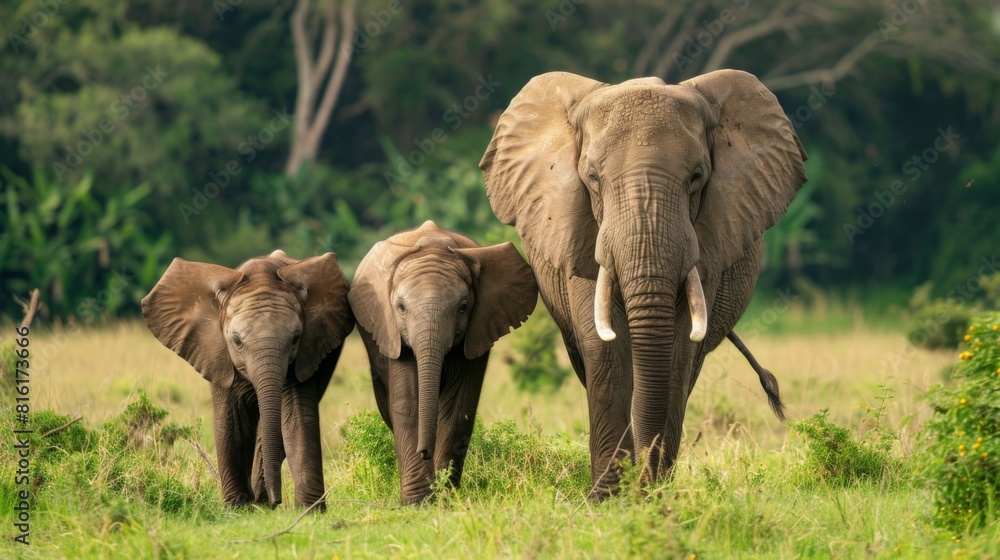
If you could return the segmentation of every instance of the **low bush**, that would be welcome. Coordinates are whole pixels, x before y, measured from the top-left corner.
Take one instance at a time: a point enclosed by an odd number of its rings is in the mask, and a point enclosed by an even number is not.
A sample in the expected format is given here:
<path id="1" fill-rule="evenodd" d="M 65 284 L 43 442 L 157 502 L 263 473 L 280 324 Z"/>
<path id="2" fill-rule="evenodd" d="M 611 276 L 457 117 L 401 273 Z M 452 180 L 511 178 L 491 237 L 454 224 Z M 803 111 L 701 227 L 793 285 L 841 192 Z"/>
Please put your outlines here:
<path id="1" fill-rule="evenodd" d="M 163 424 L 167 412 L 153 405 L 141 391 L 139 396 L 120 414 L 96 429 L 87 428 L 81 421 L 47 410 L 32 412 L 28 426 L 32 431 L 29 438 L 32 503 L 40 510 L 88 511 L 100 513 L 103 525 L 94 529 L 104 531 L 139 515 L 143 506 L 168 514 L 214 518 L 221 510 L 217 483 L 211 479 L 196 453 L 175 453 L 175 442 L 183 438 L 197 443 L 197 427 Z M 17 458 L 13 446 L 5 446 L 0 452 L 0 477 L 6 482 L 13 482 Z M 23 486 L 4 488 L 3 496 L 14 496 Z M 23 427 L 10 417 L 7 421 L 16 427 Z"/>
<path id="2" fill-rule="evenodd" d="M 938 522 L 948 527 L 981 526 L 996 520 L 1000 511 L 1000 313 L 995 312 L 978 316 L 972 320 L 964 336 L 958 364 L 950 382 L 933 388 L 927 395 L 935 413 L 922 432 L 928 441 L 925 473 L 935 494 Z"/>
<path id="3" fill-rule="evenodd" d="M 827 409 L 809 418 L 792 424 L 792 429 L 807 439 L 807 471 L 827 483 L 839 486 L 848 486 L 861 482 L 892 483 L 898 480 L 902 463 L 891 455 L 891 450 L 896 437 L 890 430 L 880 427 L 878 423 L 884 406 L 870 411 L 875 421 L 873 427 L 857 438 L 847 429 L 829 420 Z"/>
<path id="4" fill-rule="evenodd" d="M 505 357 L 513 379 L 521 391 L 532 393 L 557 390 L 573 370 L 559 364 L 555 350 L 559 345 L 560 330 L 540 301 L 539 304 L 527 322 L 512 334 L 512 353 Z"/>

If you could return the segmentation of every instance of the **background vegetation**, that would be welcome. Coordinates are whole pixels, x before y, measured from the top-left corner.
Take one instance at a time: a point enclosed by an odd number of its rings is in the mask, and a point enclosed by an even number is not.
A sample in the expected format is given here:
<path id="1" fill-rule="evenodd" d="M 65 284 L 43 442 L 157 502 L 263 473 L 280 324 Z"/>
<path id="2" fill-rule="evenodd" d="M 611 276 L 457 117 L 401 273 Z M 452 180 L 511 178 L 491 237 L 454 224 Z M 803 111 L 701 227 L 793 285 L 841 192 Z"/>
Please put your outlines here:
<path id="1" fill-rule="evenodd" d="M 377 239 L 430 218 L 482 240 L 511 237 L 489 210 L 477 164 L 499 114 L 528 79 L 547 70 L 569 70 L 611 82 L 652 74 L 673 83 L 722 66 L 755 72 L 776 92 L 808 150 L 810 181 L 786 217 L 771 231 L 761 293 L 788 287 L 811 302 L 835 293 L 881 315 L 888 306 L 906 307 L 913 288 L 930 281 L 930 296 L 974 303 L 983 291 L 953 289 L 997 267 L 994 242 L 1000 233 L 993 215 L 1000 199 L 1000 5 L 996 2 L 783 2 L 728 0 L 671 2 L 598 0 L 540 3 L 502 0 L 395 0 L 177 3 L 160 0 L 87 0 L 49 3 L 9 0 L 0 4 L 7 45 L 0 62 L 0 144 L 3 288 L 0 315 L 19 317 L 19 307 L 8 295 L 43 289 L 41 317 L 69 317 L 121 275 L 129 279 L 128 288 L 98 307 L 102 315 L 134 315 L 138 301 L 174 255 L 231 265 L 280 246 L 297 258 L 335 250 L 350 269 Z"/>

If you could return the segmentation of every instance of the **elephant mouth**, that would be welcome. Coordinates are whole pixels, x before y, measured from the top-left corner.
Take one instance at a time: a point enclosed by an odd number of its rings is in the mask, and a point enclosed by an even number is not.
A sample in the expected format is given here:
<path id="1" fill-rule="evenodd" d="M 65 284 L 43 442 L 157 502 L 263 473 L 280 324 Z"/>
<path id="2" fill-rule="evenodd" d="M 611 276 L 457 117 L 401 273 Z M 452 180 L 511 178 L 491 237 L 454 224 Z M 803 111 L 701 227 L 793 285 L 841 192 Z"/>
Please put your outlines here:
<path id="1" fill-rule="evenodd" d="M 614 281 L 611 274 L 604 266 L 600 266 L 595 291 L 594 310 L 595 328 L 601 339 L 607 342 L 615 340 L 617 336 L 612 325 L 612 304 L 614 288 Z M 699 342 L 703 340 L 707 332 L 707 312 L 706 301 L 699 273 L 697 267 L 692 267 L 685 278 L 686 295 L 691 316 L 692 326 L 690 334 L 690 341 Z"/>

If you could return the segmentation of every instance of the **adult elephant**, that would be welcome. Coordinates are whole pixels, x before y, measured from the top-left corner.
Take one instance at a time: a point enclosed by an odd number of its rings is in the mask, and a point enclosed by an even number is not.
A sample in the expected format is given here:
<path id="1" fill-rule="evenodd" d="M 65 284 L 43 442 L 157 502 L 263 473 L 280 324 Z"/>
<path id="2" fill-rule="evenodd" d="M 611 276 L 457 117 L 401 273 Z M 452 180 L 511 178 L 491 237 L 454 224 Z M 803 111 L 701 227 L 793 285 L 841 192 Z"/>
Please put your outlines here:
<path id="1" fill-rule="evenodd" d="M 142 313 L 147 326 L 159 341 L 190 363 L 211 385 L 214 432 L 223 501 L 232 507 L 256 502 L 277 506 L 281 501 L 281 464 L 287 456 L 295 487 L 296 504 L 310 507 L 324 495 L 318 404 L 330 380 L 345 339 L 355 325 L 347 297 L 349 287 L 333 253 L 298 261 L 277 250 L 268 256 L 247 261 L 236 269 L 176 258 L 142 303 Z"/>
<path id="2" fill-rule="evenodd" d="M 561 330 L 575 371 L 587 389 L 591 431 L 592 500 L 606 497 L 618 482 L 617 460 L 633 450 L 647 454 L 642 479 L 648 483 L 671 471 L 678 451 L 686 403 L 706 355 L 728 335 L 748 304 L 759 272 L 763 232 L 778 220 L 806 178 L 803 162 L 808 157 L 774 95 L 750 73 L 723 69 L 672 86 L 652 77 L 611 85 L 562 71 L 535 76 L 512 101 L 501 117 L 480 165 L 493 211 L 502 222 L 516 227 L 533 268 L 541 295 Z M 775 383 L 772 404 L 780 412 Z"/>

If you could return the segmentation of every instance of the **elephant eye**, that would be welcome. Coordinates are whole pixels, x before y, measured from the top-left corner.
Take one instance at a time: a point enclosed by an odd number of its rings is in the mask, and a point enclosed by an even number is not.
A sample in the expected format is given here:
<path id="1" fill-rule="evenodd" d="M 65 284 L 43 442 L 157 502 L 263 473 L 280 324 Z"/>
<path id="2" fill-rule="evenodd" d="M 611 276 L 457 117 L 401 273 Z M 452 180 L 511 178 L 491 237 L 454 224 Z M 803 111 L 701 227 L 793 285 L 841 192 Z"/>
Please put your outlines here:
<path id="1" fill-rule="evenodd" d="M 599 182 L 599 178 L 596 172 L 592 170 L 588 174 L 588 180 L 592 182 L 593 183 L 597 183 Z"/>
<path id="2" fill-rule="evenodd" d="M 397 311 L 401 314 L 403 314 L 406 312 L 406 308 L 403 302 L 398 302 L 396 306 Z"/>
<path id="3" fill-rule="evenodd" d="M 702 179 L 703 175 L 702 169 L 698 169 L 692 174 L 691 179 L 691 183 L 694 183 Z"/>
<path id="4" fill-rule="evenodd" d="M 242 338 L 238 335 L 233 335 L 232 337 L 232 341 L 235 347 L 240 348 L 243 346 L 243 342 Z"/>
<path id="5" fill-rule="evenodd" d="M 468 302 L 466 301 L 462 301 L 464 302 L 461 302 L 458 308 L 458 313 L 459 315 L 463 315 L 467 312 L 468 308 Z"/>
<path id="6" fill-rule="evenodd" d="M 293 337 L 292 343 L 295 344 L 296 344 L 300 341 L 301 335 L 301 333 L 296 333 Z"/>

